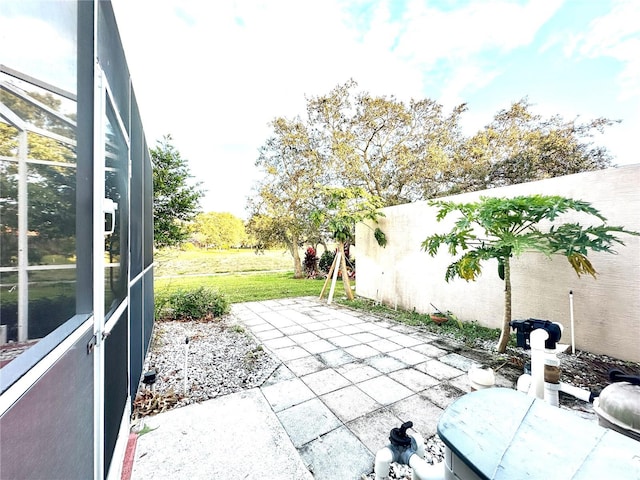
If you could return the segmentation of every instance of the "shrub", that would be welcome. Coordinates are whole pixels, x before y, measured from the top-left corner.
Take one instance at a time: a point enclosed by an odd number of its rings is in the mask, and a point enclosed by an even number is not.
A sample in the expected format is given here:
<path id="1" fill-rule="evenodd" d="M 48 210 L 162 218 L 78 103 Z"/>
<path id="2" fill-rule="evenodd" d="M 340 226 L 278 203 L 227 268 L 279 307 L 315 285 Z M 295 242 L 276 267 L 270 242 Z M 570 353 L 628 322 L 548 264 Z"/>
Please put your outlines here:
<path id="1" fill-rule="evenodd" d="M 230 311 L 230 302 L 224 295 L 213 289 L 200 287 L 194 290 L 182 291 L 177 291 L 172 293 L 167 296 L 165 305 L 160 314 L 162 318 L 185 321 L 204 319 L 208 317 L 220 317 Z"/>
<path id="2" fill-rule="evenodd" d="M 334 260 L 335 256 L 335 252 L 327 250 L 321 256 L 319 262 L 319 270 L 323 272 L 327 274 Z"/>
<path id="3" fill-rule="evenodd" d="M 316 250 L 312 247 L 308 247 L 305 253 L 304 264 L 304 268 L 307 278 L 312 278 L 317 275 L 318 265 L 318 258 L 316 254 Z"/>

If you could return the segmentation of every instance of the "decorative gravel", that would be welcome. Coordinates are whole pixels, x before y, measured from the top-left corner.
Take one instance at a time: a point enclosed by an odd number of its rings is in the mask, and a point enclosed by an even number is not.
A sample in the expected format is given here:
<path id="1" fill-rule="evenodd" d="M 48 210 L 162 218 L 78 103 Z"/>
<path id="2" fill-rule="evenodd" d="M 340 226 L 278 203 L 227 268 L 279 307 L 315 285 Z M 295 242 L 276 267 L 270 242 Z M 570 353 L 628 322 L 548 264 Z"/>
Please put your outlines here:
<path id="1" fill-rule="evenodd" d="M 168 321 L 158 322 L 155 327 L 151 347 L 144 366 L 145 373 L 153 370 L 157 373 L 155 383 L 151 385 L 140 383 L 133 416 L 135 418 L 198 402 L 261 385 L 275 370 L 280 363 L 270 356 L 241 326 L 228 324 L 226 319 L 191 322 Z"/>

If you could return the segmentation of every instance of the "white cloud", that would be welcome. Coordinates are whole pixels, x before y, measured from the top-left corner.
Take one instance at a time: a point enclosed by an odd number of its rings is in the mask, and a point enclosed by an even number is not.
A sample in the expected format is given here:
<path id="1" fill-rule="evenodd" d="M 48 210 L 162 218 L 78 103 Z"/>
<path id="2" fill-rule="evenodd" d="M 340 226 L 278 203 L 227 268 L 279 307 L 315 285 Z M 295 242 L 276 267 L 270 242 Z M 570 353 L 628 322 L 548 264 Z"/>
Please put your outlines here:
<path id="1" fill-rule="evenodd" d="M 450 107 L 460 102 L 469 94 L 485 86 L 499 75 L 500 66 L 488 60 L 489 54 L 496 53 L 502 54 L 530 44 L 538 31 L 549 19 L 561 5 L 561 0 L 541 2 L 533 1 L 523 4 L 504 1 L 473 2 L 462 8 L 449 11 L 441 11 L 420 0 L 411 0 L 400 21 L 403 26 L 398 35 L 395 54 L 425 74 L 436 72 L 446 86 L 438 100 Z"/>
<path id="2" fill-rule="evenodd" d="M 441 104 L 451 107 L 458 105 L 465 102 L 463 92 L 471 90 L 477 90 L 491 83 L 501 72 L 496 68 L 491 69 L 481 66 L 479 63 L 469 60 L 453 70 L 442 91 L 439 100 Z"/>
<path id="3" fill-rule="evenodd" d="M 427 67 L 432 65 L 439 59 L 459 60 L 492 49 L 508 51 L 531 43 L 537 31 L 555 12 L 561 4 L 560 0 L 540 2 L 532 1 L 522 5 L 504 1 L 473 2 L 463 8 L 450 11 L 441 11 L 430 7 L 422 0 L 412 0 L 402 20 L 407 25 L 397 50 L 403 55 Z"/>
<path id="4" fill-rule="evenodd" d="M 614 2 L 612 10 L 606 15 L 592 21 L 587 32 L 581 35 L 577 48 L 580 55 L 589 58 L 610 57 L 622 63 L 622 71 L 618 78 L 621 87 L 620 98 L 622 100 L 640 96 L 640 3 L 636 0 L 620 0 Z"/>
<path id="5" fill-rule="evenodd" d="M 256 170 L 252 167 L 269 132 L 267 123 L 276 116 L 292 116 L 305 113 L 305 96 L 322 94 L 353 77 L 360 88 L 377 95 L 394 95 L 400 99 L 432 97 L 449 108 L 470 98 L 473 93 L 500 78 L 502 57 L 534 42 L 537 33 L 561 6 L 561 0 L 514 2 L 503 0 L 477 1 L 451 11 L 439 11 L 423 0 L 410 0 L 401 14 L 393 0 L 302 2 L 298 0 L 219 2 L 195 0 L 154 0 L 152 9 L 147 1 L 113 0 L 114 6 L 150 146 L 164 133 L 172 133 L 175 143 L 209 191 L 205 207 L 209 210 L 233 208 L 239 216 Z M 496 105 L 481 124 L 488 122 L 494 112 L 507 105 Z"/>
<path id="6" fill-rule="evenodd" d="M 61 88 L 72 92 L 76 92 L 76 78 L 74 73 L 76 66 L 76 47 L 70 35 L 64 36 L 66 32 L 59 26 L 41 19 L 25 16 L 5 17 L 0 14 L 0 63 Z"/>

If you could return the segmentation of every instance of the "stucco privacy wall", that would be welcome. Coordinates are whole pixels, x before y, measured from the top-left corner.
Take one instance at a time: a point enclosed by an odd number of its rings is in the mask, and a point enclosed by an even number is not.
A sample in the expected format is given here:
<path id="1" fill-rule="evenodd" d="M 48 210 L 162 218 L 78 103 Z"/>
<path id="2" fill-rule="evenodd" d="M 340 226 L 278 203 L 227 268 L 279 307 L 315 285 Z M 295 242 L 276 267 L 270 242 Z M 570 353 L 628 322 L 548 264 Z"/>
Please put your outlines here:
<path id="1" fill-rule="evenodd" d="M 576 348 L 629 361 L 640 361 L 640 236 L 620 235 L 626 245 L 616 247 L 618 254 L 590 253 L 589 257 L 598 273 L 597 280 L 588 275 L 578 278 L 564 256 L 550 258 L 530 252 L 512 260 L 512 319 L 536 318 L 556 321 L 564 324 L 563 343 L 569 343 L 571 338 L 569 292 L 573 291 Z M 432 311 L 431 303 L 442 310 L 451 310 L 463 321 L 477 320 L 480 324 L 491 327 L 500 327 L 503 316 L 503 283 L 498 277 L 496 260 L 486 263 L 480 278 L 473 283 L 458 279 L 446 283 L 444 279 L 446 267 L 453 260 L 444 247 L 434 259 L 421 250 L 421 242 L 430 234 L 448 232 L 457 216 L 453 213 L 439 223 L 435 220 L 436 209 L 424 201 L 382 209 L 385 215 L 378 223 L 388 238 L 386 249 L 378 246 L 369 225 L 359 224 L 356 228 L 357 262 L 357 295 L 395 307 L 425 313 Z M 640 231 L 640 164 L 583 173 L 512 186 L 459 195 L 445 198 L 458 202 L 476 201 L 480 196 L 505 197 L 534 194 L 557 195 L 588 201 L 606 217 L 608 225 L 620 225 L 629 230 Z M 586 224 L 589 215 L 564 215 L 558 221 L 576 221 Z"/>

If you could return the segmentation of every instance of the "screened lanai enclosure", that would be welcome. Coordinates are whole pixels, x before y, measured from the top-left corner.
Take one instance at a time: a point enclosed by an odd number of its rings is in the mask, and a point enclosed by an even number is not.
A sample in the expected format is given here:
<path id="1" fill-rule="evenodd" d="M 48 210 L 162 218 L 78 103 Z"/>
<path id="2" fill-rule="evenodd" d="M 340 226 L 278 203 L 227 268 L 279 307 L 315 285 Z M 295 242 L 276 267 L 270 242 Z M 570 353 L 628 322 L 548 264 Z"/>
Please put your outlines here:
<path id="1" fill-rule="evenodd" d="M 0 440 L 0 478 L 57 479 L 119 478 L 131 409 L 153 325 L 153 282 L 152 165 L 112 7 L 109 1 L 59 0 L 32 1 L 4 0 L 0 3 Z"/>

